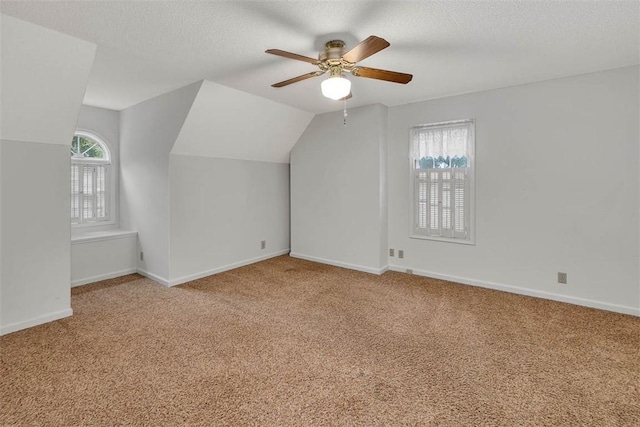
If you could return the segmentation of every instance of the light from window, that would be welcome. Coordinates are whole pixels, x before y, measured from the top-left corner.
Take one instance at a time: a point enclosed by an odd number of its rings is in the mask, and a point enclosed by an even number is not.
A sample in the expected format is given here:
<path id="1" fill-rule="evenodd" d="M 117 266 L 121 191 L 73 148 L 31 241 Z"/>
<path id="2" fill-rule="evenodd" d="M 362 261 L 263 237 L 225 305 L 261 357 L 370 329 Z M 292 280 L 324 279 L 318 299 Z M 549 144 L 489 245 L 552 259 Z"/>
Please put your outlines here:
<path id="1" fill-rule="evenodd" d="M 108 209 L 109 195 L 108 191 L 109 183 L 108 178 L 110 161 L 109 152 L 106 145 L 100 139 L 93 135 L 78 132 L 73 137 L 71 149 L 71 222 L 77 224 L 104 221 L 109 220 Z"/>
<path id="2" fill-rule="evenodd" d="M 473 243 L 471 212 L 473 186 L 472 175 L 474 144 L 474 124 L 472 120 L 459 121 L 416 126 L 411 129 L 410 148 L 412 171 L 412 223 L 411 237 L 430 238 L 468 243 Z"/>

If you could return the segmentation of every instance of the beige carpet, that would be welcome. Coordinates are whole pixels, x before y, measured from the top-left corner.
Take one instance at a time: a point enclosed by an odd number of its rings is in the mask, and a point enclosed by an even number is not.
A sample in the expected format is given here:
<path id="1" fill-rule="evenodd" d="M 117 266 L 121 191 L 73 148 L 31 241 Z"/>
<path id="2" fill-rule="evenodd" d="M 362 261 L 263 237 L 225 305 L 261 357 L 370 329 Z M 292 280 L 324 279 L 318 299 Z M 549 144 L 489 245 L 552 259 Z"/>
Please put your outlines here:
<path id="1" fill-rule="evenodd" d="M 0 425 L 253 425 L 257 426 L 364 425 L 549 425 L 640 426 L 640 318 L 633 317 L 391 272 L 376 276 L 298 260 L 284 256 L 168 289 L 136 275 L 72 289 L 73 317 L 1 337 Z"/>

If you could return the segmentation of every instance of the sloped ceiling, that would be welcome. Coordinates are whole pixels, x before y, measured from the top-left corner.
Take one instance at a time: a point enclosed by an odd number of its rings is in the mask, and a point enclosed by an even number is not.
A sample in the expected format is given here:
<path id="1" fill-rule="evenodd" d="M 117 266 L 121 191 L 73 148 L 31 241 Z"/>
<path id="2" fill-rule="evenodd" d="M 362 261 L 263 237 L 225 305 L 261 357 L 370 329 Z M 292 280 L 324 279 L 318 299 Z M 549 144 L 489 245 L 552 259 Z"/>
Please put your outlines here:
<path id="1" fill-rule="evenodd" d="M 85 99 L 86 104 L 118 110 L 190 83 L 204 79 L 313 113 L 340 110 L 342 104 L 322 97 L 319 88 L 322 76 L 279 89 L 269 87 L 273 83 L 312 71 L 313 65 L 264 54 L 265 49 L 276 48 L 315 57 L 325 42 L 333 38 L 342 38 L 349 48 L 372 34 L 383 37 L 391 43 L 390 47 L 363 61 L 361 65 L 413 73 L 415 78 L 406 86 L 362 78 L 352 78 L 354 98 L 348 102 L 352 107 L 379 103 L 390 106 L 441 97 L 639 64 L 640 1 L 451 1 L 149 1 L 4 1 L 0 3 L 2 12 L 96 43 L 98 51 Z"/>
<path id="2" fill-rule="evenodd" d="M 94 44 L 8 16 L 2 15 L 0 19 L 1 35 L 1 79 L 2 95 L 1 100 L 2 138 L 8 140 L 57 144 L 70 146 L 96 49 Z"/>
<path id="3" fill-rule="evenodd" d="M 198 93 L 170 154 L 176 154 L 282 163 L 289 163 L 289 152 L 313 117 L 313 114 L 300 110 L 263 98 L 205 80 Z"/>

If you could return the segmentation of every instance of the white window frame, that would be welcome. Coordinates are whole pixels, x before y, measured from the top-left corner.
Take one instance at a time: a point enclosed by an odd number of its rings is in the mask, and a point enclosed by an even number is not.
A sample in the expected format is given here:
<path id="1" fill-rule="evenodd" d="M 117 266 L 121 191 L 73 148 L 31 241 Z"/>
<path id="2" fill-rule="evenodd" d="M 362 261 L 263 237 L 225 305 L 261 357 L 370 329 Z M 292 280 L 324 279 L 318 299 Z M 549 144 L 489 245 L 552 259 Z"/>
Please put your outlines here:
<path id="1" fill-rule="evenodd" d="M 409 145 L 410 197 L 410 212 L 409 237 L 413 238 L 471 245 L 475 245 L 475 121 L 471 119 L 459 120 L 417 125 L 410 129 Z M 415 158 L 413 148 L 417 134 L 432 129 L 467 126 L 469 130 L 467 145 L 467 168 L 443 168 L 423 169 L 417 168 L 419 159 Z M 424 182 L 429 184 L 438 186 L 437 196 L 441 196 L 443 183 L 448 180 L 446 174 L 450 174 L 450 201 L 445 201 L 449 208 L 454 210 L 451 215 L 455 216 L 455 188 L 464 188 L 465 199 L 464 204 L 464 230 L 456 230 L 452 228 L 443 228 L 440 220 L 434 229 L 427 227 L 418 227 L 419 182 Z M 439 214 L 441 219 L 443 200 L 436 200 L 440 207 Z M 435 175 L 436 181 L 429 181 L 427 174 Z M 429 198 L 424 202 L 429 203 Z"/>
<path id="2" fill-rule="evenodd" d="M 70 216 L 72 227 L 76 228 L 103 225 L 109 225 L 114 223 L 114 219 L 112 214 L 113 208 L 113 181 L 111 175 L 112 156 L 110 148 L 104 139 L 92 132 L 83 130 L 77 130 L 73 136 L 82 136 L 94 140 L 100 145 L 105 155 L 105 159 L 81 158 L 71 157 L 71 165 L 78 165 L 79 181 L 81 186 L 83 182 L 84 167 L 89 167 L 94 169 L 92 175 L 94 181 L 93 186 L 95 190 L 96 183 L 96 176 L 95 169 L 100 166 L 104 167 L 105 173 L 104 183 L 105 189 L 104 203 L 105 217 L 96 218 L 93 216 L 90 218 L 83 218 L 83 207 L 84 191 L 80 191 L 79 202 L 79 206 L 80 218 L 74 218 Z M 96 208 L 96 204 L 94 200 L 94 213 Z"/>

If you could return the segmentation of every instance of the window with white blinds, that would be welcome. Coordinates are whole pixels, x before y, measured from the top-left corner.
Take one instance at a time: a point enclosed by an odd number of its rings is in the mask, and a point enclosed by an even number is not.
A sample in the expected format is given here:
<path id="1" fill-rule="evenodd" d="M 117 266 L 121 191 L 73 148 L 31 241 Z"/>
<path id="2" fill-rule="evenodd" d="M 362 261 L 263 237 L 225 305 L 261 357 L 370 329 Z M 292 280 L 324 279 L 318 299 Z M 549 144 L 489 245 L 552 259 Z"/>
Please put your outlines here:
<path id="1" fill-rule="evenodd" d="M 412 218 L 411 237 L 454 241 L 462 243 L 473 243 L 472 221 L 474 146 L 474 124 L 472 120 L 459 121 L 416 126 L 411 129 L 410 143 L 412 184 Z"/>
<path id="2" fill-rule="evenodd" d="M 110 159 L 108 150 L 105 144 L 95 136 L 85 133 L 77 133 L 73 138 L 71 150 L 71 222 L 77 224 L 97 222 L 109 220 L 109 173 Z"/>

